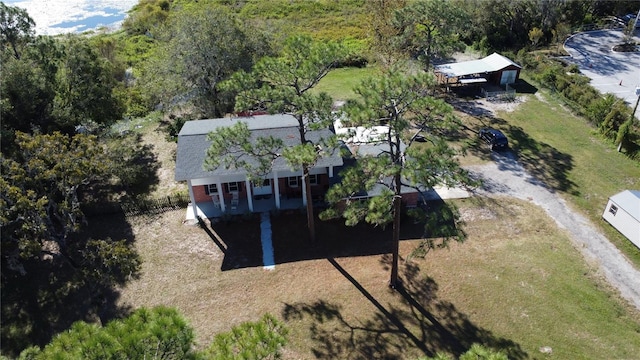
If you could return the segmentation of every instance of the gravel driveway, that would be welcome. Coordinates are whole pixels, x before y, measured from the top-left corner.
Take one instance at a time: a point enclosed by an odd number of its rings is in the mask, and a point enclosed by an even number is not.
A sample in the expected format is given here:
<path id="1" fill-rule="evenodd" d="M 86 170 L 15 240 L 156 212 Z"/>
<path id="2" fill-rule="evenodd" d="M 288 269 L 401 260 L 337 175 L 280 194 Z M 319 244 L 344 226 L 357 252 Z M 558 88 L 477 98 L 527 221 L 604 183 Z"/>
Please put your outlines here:
<path id="1" fill-rule="evenodd" d="M 510 152 L 492 154 L 493 162 L 489 164 L 466 167 L 474 174 L 485 181 L 484 187 L 477 192 L 485 195 L 502 194 L 530 201 L 544 209 L 556 222 L 559 226 L 568 232 L 577 248 L 581 250 L 586 259 L 597 262 L 602 272 L 611 285 L 619 290 L 621 295 L 640 310 L 640 273 L 621 253 L 608 239 L 599 232 L 588 219 L 572 209 L 560 196 L 549 189 L 542 183 L 531 177 Z"/>

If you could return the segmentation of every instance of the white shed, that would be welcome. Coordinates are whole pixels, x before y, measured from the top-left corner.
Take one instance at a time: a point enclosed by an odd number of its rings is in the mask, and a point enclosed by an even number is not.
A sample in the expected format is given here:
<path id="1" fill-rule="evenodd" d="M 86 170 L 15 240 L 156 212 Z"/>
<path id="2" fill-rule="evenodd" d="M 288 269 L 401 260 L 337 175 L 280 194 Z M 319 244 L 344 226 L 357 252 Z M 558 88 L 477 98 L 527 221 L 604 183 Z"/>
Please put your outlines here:
<path id="1" fill-rule="evenodd" d="M 626 190 L 610 197 L 602 217 L 633 243 L 640 248 L 640 191 L 636 190 Z"/>

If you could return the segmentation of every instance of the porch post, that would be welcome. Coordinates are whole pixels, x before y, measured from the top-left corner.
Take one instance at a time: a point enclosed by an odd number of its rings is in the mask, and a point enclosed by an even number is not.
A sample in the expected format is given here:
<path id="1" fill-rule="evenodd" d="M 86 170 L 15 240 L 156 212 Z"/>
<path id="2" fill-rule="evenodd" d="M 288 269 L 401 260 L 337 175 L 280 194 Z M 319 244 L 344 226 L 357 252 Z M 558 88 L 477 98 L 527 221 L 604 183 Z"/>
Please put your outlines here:
<path id="1" fill-rule="evenodd" d="M 334 167 L 333 166 L 329 166 L 328 170 L 329 174 L 329 177 L 332 178 L 333 178 Z"/>
<path id="2" fill-rule="evenodd" d="M 220 210 L 224 213 L 226 210 L 225 200 L 224 196 L 224 192 L 220 178 L 216 179 L 216 186 L 218 191 L 218 195 L 220 204 Z"/>
<path id="3" fill-rule="evenodd" d="M 199 216 L 197 211 L 198 211 L 197 205 L 196 205 L 194 193 L 192 188 L 192 184 L 190 179 L 188 179 L 187 182 L 189 195 L 192 206 L 192 209 L 194 213 L 195 218 L 197 218 Z"/>
<path id="4" fill-rule="evenodd" d="M 254 211 L 253 206 L 253 200 L 251 182 L 247 177 L 245 180 L 245 182 L 247 191 L 247 200 L 249 209 L 252 213 Z"/>
<path id="5" fill-rule="evenodd" d="M 302 184 L 300 184 L 302 188 L 302 194 L 303 206 L 305 206 L 307 205 L 306 192 L 306 180 L 304 176 L 304 171 L 301 180 L 302 178 Z"/>
<path id="6" fill-rule="evenodd" d="M 274 171 L 273 174 L 274 189 L 275 195 L 274 193 L 275 199 L 275 204 L 277 209 L 280 209 L 280 202 L 279 183 L 277 173 L 277 171 Z"/>

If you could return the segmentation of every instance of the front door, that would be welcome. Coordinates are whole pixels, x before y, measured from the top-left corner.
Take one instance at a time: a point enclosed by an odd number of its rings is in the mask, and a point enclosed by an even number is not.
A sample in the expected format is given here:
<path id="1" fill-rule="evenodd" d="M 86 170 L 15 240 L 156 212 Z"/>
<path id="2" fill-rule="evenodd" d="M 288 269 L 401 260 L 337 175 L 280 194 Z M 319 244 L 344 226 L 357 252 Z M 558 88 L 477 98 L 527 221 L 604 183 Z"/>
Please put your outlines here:
<path id="1" fill-rule="evenodd" d="M 264 179 L 261 184 L 259 184 L 253 183 L 252 194 L 255 196 L 260 196 L 271 195 L 272 193 L 271 180 L 269 179 Z"/>

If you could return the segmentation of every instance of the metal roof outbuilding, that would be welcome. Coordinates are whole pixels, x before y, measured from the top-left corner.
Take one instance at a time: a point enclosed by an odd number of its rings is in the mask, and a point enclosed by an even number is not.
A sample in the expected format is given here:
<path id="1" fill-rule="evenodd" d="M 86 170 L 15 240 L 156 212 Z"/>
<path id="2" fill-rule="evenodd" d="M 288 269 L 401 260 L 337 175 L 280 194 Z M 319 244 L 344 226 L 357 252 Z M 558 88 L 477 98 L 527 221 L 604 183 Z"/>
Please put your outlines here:
<path id="1" fill-rule="evenodd" d="M 494 53 L 482 59 L 455 63 L 444 64 L 435 66 L 435 70 L 450 78 L 467 76 L 477 74 L 496 72 L 511 66 L 521 69 L 521 66 L 509 59 L 497 53 Z"/>

